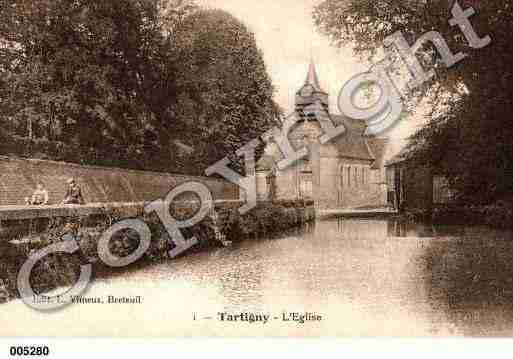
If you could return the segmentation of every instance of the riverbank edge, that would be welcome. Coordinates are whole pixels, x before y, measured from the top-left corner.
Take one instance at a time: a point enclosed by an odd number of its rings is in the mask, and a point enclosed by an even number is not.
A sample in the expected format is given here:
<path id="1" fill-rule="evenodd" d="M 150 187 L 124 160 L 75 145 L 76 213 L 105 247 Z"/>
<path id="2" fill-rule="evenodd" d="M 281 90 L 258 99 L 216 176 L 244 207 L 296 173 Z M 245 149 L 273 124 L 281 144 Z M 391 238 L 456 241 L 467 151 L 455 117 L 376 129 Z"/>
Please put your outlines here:
<path id="1" fill-rule="evenodd" d="M 408 209 L 401 213 L 393 217 L 404 220 L 416 222 L 423 222 L 427 221 L 431 223 L 438 224 L 465 225 L 483 225 L 498 229 L 513 229 L 513 202 L 500 201 L 491 205 L 461 205 L 457 204 L 439 205 L 435 206 L 432 210 L 422 209 Z"/>
<path id="2" fill-rule="evenodd" d="M 50 221 L 44 231 L 37 234 L 31 242 L 20 242 L 16 244 L 0 242 L 0 277 L 0 303 L 19 298 L 16 283 L 17 273 L 29 255 L 51 244 L 61 241 L 63 236 L 70 234 L 75 238 L 81 250 L 72 255 L 49 255 L 35 266 L 31 276 L 31 283 L 36 293 L 44 293 L 65 286 L 73 285 L 78 277 L 80 264 L 92 263 L 93 267 L 94 279 L 114 276 L 170 260 L 168 253 L 173 247 L 173 243 L 170 239 L 165 228 L 156 215 L 145 215 L 142 206 L 138 218 L 144 219 L 153 233 L 150 247 L 141 259 L 129 266 L 122 268 L 111 268 L 101 262 L 97 252 L 97 245 L 102 233 L 113 224 L 127 217 L 118 210 L 108 210 L 100 216 L 64 217 Z M 315 220 L 315 210 L 312 201 L 287 201 L 261 202 L 253 210 L 243 215 L 239 214 L 240 201 L 214 203 L 217 215 L 215 219 L 209 216 L 197 225 L 181 230 L 186 238 L 196 237 L 199 243 L 182 255 L 189 254 L 239 242 L 276 235 L 304 225 Z M 137 248 L 139 243 L 137 236 L 129 233 L 119 233 L 112 237 L 110 244 L 111 252 L 120 257 L 127 256 Z M 190 218 L 198 209 L 193 202 L 171 205 L 171 210 L 175 218 Z M 219 232 L 223 235 L 220 241 Z"/>

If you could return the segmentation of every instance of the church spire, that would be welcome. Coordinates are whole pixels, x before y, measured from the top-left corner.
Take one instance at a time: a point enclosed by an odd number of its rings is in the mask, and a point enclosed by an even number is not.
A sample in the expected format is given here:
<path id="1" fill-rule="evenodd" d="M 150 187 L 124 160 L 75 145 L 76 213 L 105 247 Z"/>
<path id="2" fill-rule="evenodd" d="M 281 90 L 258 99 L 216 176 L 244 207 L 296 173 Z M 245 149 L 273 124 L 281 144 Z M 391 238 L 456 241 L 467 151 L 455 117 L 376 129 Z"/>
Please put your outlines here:
<path id="1" fill-rule="evenodd" d="M 316 91 L 323 92 L 320 86 L 315 65 L 315 64 L 312 57 L 310 64 L 307 76 L 305 83 L 305 85 L 311 85 Z"/>
<path id="2" fill-rule="evenodd" d="M 302 114 L 305 108 L 311 105 L 319 104 L 320 102 L 322 112 L 329 114 L 329 109 L 328 94 L 323 91 L 320 86 L 315 65 L 313 59 L 312 59 L 309 66 L 308 72 L 305 83 L 302 87 L 296 94 L 295 105 L 295 109 L 298 113 Z"/>

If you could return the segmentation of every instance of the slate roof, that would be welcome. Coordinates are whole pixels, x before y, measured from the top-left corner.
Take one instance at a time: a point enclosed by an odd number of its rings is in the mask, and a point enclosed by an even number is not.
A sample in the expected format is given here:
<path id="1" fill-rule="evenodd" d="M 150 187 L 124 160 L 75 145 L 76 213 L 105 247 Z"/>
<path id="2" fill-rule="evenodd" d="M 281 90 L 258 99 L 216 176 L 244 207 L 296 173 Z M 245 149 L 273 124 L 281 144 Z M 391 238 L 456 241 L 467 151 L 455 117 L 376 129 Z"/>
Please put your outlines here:
<path id="1" fill-rule="evenodd" d="M 340 115 L 332 115 L 331 118 L 337 124 L 343 123 L 346 127 L 346 132 L 332 141 L 337 147 L 341 156 L 356 159 L 371 160 L 375 160 L 375 157 L 367 143 L 367 139 L 364 135 L 365 129 L 366 127 L 363 121 L 352 120 Z"/>
<path id="2" fill-rule="evenodd" d="M 346 127 L 346 132 L 331 142 L 338 148 L 340 156 L 355 159 L 374 161 L 372 169 L 380 169 L 383 165 L 386 146 L 388 142 L 387 139 L 368 137 L 364 135 L 366 127 L 365 122 L 356 120 L 349 119 L 343 116 L 337 115 L 330 116 L 336 125 L 343 123 Z M 259 171 L 267 171 L 273 169 L 277 159 L 281 156 L 280 153 L 265 153 L 257 163 L 256 168 Z"/>
<path id="3" fill-rule="evenodd" d="M 320 86 L 319 80 L 317 74 L 314 62 L 313 63 L 313 59 L 310 63 L 308 72 L 307 77 L 305 83 L 305 85 L 311 85 L 316 91 L 323 92 Z"/>

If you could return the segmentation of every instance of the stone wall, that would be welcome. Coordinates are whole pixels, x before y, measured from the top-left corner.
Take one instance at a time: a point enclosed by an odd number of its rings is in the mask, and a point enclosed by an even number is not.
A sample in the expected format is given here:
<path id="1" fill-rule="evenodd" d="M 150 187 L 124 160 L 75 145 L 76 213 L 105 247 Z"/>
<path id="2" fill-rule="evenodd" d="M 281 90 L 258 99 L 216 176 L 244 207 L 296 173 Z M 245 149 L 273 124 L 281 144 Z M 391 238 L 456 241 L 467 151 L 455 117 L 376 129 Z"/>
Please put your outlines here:
<path id="1" fill-rule="evenodd" d="M 317 207 L 324 209 L 349 208 L 370 207 L 384 207 L 386 204 L 386 186 L 381 180 L 380 170 L 371 170 L 371 161 L 367 161 L 331 156 L 320 156 L 320 169 L 319 186 L 317 194 Z M 350 181 L 347 178 L 347 168 L 351 168 Z M 354 168 L 359 169 L 355 179 Z M 365 172 L 362 178 L 362 168 Z"/>
<path id="2" fill-rule="evenodd" d="M 113 268 L 103 265 L 98 256 L 98 240 L 111 224 L 110 219 L 118 218 L 120 209 L 126 214 L 131 214 L 135 211 L 143 212 L 141 203 L 128 206 L 109 206 L 101 218 L 88 218 L 94 225 L 83 218 L 74 218 L 79 211 L 81 215 L 95 215 L 93 206 L 87 210 L 84 206 L 71 207 L 55 206 L 62 209 L 60 216 L 71 217 L 57 225 L 27 234 L 17 233 L 3 241 L 0 237 L 0 280 L 7 284 L 9 295 L 7 299 L 14 299 L 19 295 L 16 286 L 17 274 L 30 253 L 40 250 L 62 239 L 63 235 L 70 232 L 68 222 L 77 224 L 74 235 L 80 249 L 80 255 L 66 256 L 62 258 L 49 256 L 42 259 L 43 266 L 37 266 L 31 276 L 31 281 L 37 293 L 44 293 L 62 286 L 75 284 L 76 276 L 75 270 L 80 262 L 85 259 L 92 263 L 96 278 L 119 274 L 123 268 Z M 257 207 L 242 216 L 237 209 L 243 204 L 238 201 L 216 201 L 215 208 L 218 216 L 215 221 L 209 216 L 195 226 L 181 230 L 187 239 L 193 234 L 199 242 L 185 254 L 215 246 L 228 245 L 232 242 L 263 238 L 295 228 L 299 228 L 315 220 L 315 211 L 312 203 L 302 201 L 260 202 Z M 141 216 L 151 230 L 151 244 L 139 262 L 125 268 L 127 270 L 169 259 L 168 253 L 174 245 L 161 221 L 154 214 Z M 111 249 L 116 256 L 123 257 L 133 253 L 139 244 L 138 239 L 128 235 L 114 235 L 111 239 Z M 186 219 L 196 211 L 196 207 L 189 202 L 179 202 L 175 208 Z M 46 207 L 31 215 L 40 218 L 53 216 L 56 208 Z M 22 228 L 26 230 L 31 219 L 24 219 Z M 214 227 L 226 236 L 224 240 L 218 237 Z M 3 208 L 0 212 L 10 210 Z"/>
<path id="3" fill-rule="evenodd" d="M 73 177 L 81 187 L 85 201 L 89 203 L 132 202 L 151 201 L 163 197 L 176 186 L 187 181 L 197 181 L 203 183 L 209 187 L 215 200 L 239 200 L 239 192 L 237 186 L 220 179 L 179 175 L 173 174 L 79 165 L 67 163 L 42 160 L 31 160 L 0 156 L 0 206 L 23 205 L 25 197 L 30 197 L 35 189 L 37 182 L 41 182 L 49 192 L 50 204 L 56 204 L 61 202 L 65 195 L 67 178 Z"/>
<path id="4" fill-rule="evenodd" d="M 299 194 L 298 183 L 299 180 L 298 175 L 299 170 L 298 166 L 294 165 L 279 172 L 275 179 L 276 193 L 276 198 L 279 200 L 294 200 L 299 198 Z"/>
<path id="5" fill-rule="evenodd" d="M 387 203 L 387 187 L 381 170 L 371 170 L 371 161 L 362 161 L 345 158 L 333 157 L 323 157 L 312 160 L 313 176 L 313 198 L 315 198 L 317 208 L 324 209 L 371 207 L 385 207 Z M 298 163 L 282 171 L 274 178 L 276 190 L 276 200 L 295 200 L 301 198 L 300 189 L 302 164 Z M 260 172 L 257 176 L 257 191 L 262 199 L 269 193 L 266 183 L 266 172 Z M 340 169 L 346 169 L 348 166 L 352 168 L 358 168 L 358 178 L 355 182 L 353 178 L 353 172 L 351 172 L 351 183 L 347 185 L 347 172 L 341 173 Z M 361 168 L 366 169 L 365 180 L 361 179 Z"/>
<path id="6" fill-rule="evenodd" d="M 268 182 L 268 177 L 270 174 L 266 171 L 257 171 L 256 174 L 256 185 L 257 199 L 260 201 L 265 200 L 269 200 L 271 195 L 271 187 L 269 183 Z"/>

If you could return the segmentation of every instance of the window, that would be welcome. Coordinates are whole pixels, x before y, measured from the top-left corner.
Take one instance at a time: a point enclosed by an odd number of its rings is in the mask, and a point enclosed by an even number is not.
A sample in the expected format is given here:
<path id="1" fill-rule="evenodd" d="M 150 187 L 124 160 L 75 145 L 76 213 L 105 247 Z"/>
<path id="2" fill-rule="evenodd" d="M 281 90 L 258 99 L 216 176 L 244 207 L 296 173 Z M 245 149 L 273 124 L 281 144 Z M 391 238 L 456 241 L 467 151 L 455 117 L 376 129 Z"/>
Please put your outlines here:
<path id="1" fill-rule="evenodd" d="M 357 188 L 358 185 L 358 168 L 356 167 L 354 167 L 354 183 Z"/>
<path id="2" fill-rule="evenodd" d="M 351 187 L 351 167 L 347 167 L 347 183 L 348 187 Z"/>
<path id="3" fill-rule="evenodd" d="M 299 194 L 300 198 L 305 199 L 312 198 L 312 194 L 313 190 L 312 185 L 312 172 L 310 164 L 308 160 L 304 160 L 302 164 L 302 169 L 299 176 Z"/>
<path id="4" fill-rule="evenodd" d="M 312 198 L 313 193 L 312 182 L 312 175 L 308 173 L 302 173 L 300 179 L 300 197 L 303 199 L 308 199 Z"/>

